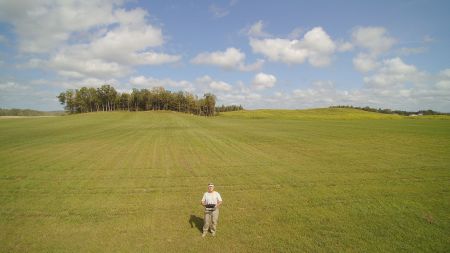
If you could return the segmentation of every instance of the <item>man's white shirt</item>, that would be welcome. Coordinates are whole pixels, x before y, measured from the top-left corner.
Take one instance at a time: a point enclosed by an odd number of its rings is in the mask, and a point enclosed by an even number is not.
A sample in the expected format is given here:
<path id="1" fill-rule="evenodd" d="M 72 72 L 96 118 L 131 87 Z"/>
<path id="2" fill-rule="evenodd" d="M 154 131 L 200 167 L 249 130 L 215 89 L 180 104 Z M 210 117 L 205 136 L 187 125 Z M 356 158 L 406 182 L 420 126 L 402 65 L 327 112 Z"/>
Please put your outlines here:
<path id="1" fill-rule="evenodd" d="M 213 204 L 218 205 L 216 204 L 220 201 L 222 201 L 222 199 L 219 193 L 214 191 L 215 192 L 208 193 L 210 192 L 205 192 L 203 196 L 202 201 L 203 202 L 208 205 L 209 204 Z"/>

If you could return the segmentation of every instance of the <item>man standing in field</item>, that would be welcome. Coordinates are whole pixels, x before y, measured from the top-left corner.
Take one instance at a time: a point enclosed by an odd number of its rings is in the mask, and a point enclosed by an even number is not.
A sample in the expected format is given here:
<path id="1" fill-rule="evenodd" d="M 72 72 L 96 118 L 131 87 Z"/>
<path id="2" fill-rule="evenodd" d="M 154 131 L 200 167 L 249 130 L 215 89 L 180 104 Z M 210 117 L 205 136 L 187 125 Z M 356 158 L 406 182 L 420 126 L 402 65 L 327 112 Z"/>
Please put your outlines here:
<path id="1" fill-rule="evenodd" d="M 201 205 L 205 207 L 205 213 L 203 230 L 202 237 L 206 237 L 208 230 L 209 229 L 214 237 L 216 233 L 216 229 L 218 221 L 219 213 L 219 207 L 222 203 L 222 199 L 219 193 L 214 190 L 214 184 L 210 183 L 208 185 L 208 192 L 205 192 L 201 201 Z"/>

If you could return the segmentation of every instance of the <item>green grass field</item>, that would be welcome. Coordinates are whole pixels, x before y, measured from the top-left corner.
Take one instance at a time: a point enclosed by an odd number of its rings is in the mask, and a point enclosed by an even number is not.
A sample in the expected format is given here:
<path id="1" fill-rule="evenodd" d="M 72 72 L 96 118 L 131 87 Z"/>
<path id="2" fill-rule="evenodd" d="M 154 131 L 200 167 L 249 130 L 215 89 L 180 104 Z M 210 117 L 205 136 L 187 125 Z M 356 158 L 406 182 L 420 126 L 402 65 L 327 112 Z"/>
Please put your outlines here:
<path id="1" fill-rule="evenodd" d="M 207 118 L 172 112 L 125 112 L 95 113 L 46 118 L 0 119 L 0 252 L 450 252 L 450 120 L 444 118 L 409 118 L 345 109 L 322 109 L 302 111 L 250 111 L 225 113 L 217 117 Z M 203 215 L 199 202 L 210 181 L 215 183 L 224 200 L 220 215 L 217 237 L 200 238 Z"/>

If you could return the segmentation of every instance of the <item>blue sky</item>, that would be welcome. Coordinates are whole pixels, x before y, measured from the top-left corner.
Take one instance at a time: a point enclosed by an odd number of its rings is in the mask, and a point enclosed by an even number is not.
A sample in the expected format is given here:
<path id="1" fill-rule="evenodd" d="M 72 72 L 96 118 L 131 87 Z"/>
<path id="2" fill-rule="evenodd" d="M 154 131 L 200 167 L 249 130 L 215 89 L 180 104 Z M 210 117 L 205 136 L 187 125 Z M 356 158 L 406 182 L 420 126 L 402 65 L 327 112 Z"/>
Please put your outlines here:
<path id="1" fill-rule="evenodd" d="M 55 97 L 61 91 L 87 86 L 97 87 L 105 83 L 111 84 L 123 93 L 133 88 L 147 88 L 162 86 L 170 90 L 184 90 L 200 95 L 208 91 L 217 94 L 219 104 L 241 104 L 246 108 L 305 108 L 344 105 L 367 106 L 407 110 L 429 109 L 450 112 L 450 28 L 448 30 L 450 5 L 448 1 L 184 1 L 110 1 L 104 0 L 82 1 L 12 1 L 0 0 L 0 108 L 30 108 L 44 110 L 62 110 Z"/>

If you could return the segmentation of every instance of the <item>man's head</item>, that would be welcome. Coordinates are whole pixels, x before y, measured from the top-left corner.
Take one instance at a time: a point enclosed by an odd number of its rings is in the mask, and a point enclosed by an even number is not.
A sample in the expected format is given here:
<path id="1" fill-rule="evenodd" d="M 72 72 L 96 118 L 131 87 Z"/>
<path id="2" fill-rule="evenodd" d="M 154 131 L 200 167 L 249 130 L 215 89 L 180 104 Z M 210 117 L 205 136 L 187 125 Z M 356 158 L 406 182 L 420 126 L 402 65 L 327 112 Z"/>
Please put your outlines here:
<path id="1" fill-rule="evenodd" d="M 214 184 L 213 183 L 209 183 L 208 186 L 208 192 L 213 192 L 214 190 Z"/>

